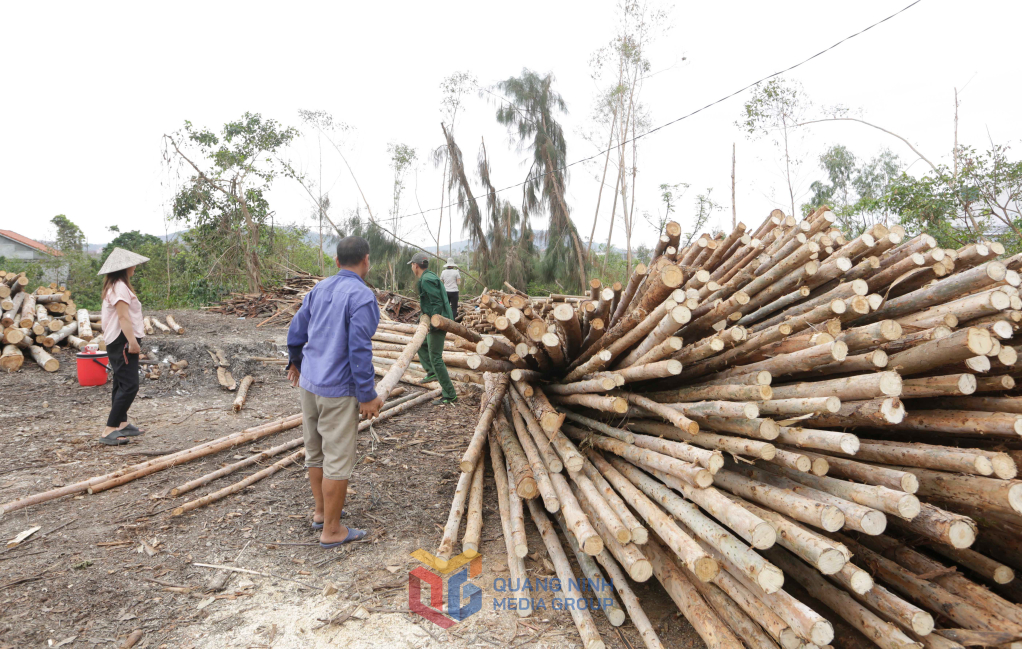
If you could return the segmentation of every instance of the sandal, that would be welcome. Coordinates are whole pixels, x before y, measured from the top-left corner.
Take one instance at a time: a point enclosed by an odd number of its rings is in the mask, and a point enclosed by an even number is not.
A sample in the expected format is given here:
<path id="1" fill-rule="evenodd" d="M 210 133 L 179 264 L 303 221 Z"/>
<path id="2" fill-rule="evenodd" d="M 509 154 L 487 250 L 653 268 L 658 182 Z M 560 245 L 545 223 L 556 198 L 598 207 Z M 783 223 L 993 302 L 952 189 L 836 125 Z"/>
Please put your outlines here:
<path id="1" fill-rule="evenodd" d="M 320 547 L 323 549 L 330 549 L 338 547 L 342 545 L 360 540 L 366 536 L 367 532 L 363 530 L 359 530 L 354 528 L 348 528 L 348 532 L 344 540 L 331 543 L 326 543 L 320 542 Z"/>
<path id="2" fill-rule="evenodd" d="M 117 445 L 124 445 L 129 443 L 129 439 L 119 430 L 115 430 L 110 433 L 97 439 L 97 441 L 103 444 L 116 446 Z"/>
<path id="3" fill-rule="evenodd" d="M 119 434 L 118 436 L 129 437 L 141 435 L 145 433 L 132 424 L 129 424 L 115 432 Z"/>
<path id="4" fill-rule="evenodd" d="M 318 522 L 312 521 L 312 530 L 322 530 L 324 526 L 324 522 Z M 342 508 L 341 519 L 349 517 L 349 512 Z"/>

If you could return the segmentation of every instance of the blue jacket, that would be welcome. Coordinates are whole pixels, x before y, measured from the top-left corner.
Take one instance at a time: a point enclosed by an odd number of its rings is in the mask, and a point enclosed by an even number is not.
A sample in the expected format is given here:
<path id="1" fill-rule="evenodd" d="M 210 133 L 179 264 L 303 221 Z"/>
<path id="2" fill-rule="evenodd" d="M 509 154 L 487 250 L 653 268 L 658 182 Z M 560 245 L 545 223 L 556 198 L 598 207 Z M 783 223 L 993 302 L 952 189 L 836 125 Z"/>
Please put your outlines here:
<path id="1" fill-rule="evenodd" d="M 334 276 L 321 281 L 305 296 L 302 306 L 291 322 L 287 338 L 290 360 L 301 372 L 300 387 L 319 396 L 328 397 L 355 396 L 361 404 L 376 398 L 371 338 L 377 328 L 380 317 L 377 301 L 373 293 L 359 276 L 351 271 L 341 270 Z"/>

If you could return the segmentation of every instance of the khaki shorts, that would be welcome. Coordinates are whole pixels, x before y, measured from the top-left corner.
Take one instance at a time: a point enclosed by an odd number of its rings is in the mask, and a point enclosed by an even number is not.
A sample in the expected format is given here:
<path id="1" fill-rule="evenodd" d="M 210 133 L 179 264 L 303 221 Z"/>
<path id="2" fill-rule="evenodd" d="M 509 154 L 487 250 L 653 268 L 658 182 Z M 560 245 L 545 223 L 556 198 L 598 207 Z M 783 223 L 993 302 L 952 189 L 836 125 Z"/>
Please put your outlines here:
<path id="1" fill-rule="evenodd" d="M 352 396 L 331 398 L 319 396 L 302 388 L 301 403 L 302 407 L 305 451 L 305 467 L 322 468 L 324 477 L 333 480 L 346 480 L 350 478 L 356 458 L 357 435 L 359 420 L 359 404 L 356 397 Z"/>

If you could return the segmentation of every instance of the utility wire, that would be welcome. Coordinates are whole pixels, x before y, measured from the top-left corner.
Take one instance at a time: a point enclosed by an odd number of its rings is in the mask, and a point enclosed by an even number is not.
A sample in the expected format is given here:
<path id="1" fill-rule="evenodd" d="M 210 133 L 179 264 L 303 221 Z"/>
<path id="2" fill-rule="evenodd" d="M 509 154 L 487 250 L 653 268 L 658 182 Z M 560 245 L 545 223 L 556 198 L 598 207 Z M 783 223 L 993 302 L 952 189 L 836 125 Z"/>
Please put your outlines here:
<path id="1" fill-rule="evenodd" d="M 763 82 L 796 69 L 827 53 L 848 41 L 892 19 L 918 4 L 924 0 L 915 0 L 908 5 L 896 12 L 838 41 L 826 48 L 788 67 L 763 77 L 746 85 L 731 93 L 677 118 L 662 124 L 633 137 L 624 142 L 575 161 L 536 177 L 537 178 L 556 173 L 599 157 L 624 145 L 632 143 L 693 116 L 732 98 Z M 446 208 L 451 208 L 458 203 L 453 203 L 398 216 L 397 220 L 418 216 Z M 506 186 L 492 193 L 497 194 L 525 185 L 529 180 Z M 506 99 L 500 98 L 504 101 L 511 102 Z"/>

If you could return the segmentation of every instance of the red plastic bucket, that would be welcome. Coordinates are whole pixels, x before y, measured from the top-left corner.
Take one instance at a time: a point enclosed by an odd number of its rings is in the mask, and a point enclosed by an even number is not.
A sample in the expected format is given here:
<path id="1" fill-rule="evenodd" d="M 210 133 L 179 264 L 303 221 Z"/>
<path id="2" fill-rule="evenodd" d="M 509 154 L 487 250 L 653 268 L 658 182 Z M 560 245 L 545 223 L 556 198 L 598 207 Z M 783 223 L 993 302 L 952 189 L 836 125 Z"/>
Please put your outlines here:
<path id="1" fill-rule="evenodd" d="M 94 386 L 105 385 L 107 378 L 107 369 L 109 361 L 107 352 L 100 351 L 92 354 L 80 353 L 77 354 L 77 375 L 80 386 Z"/>

